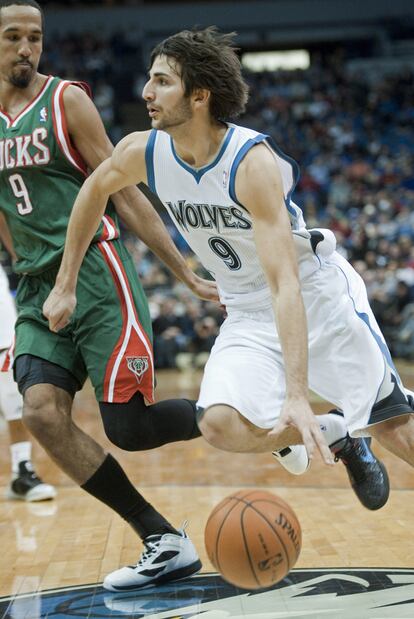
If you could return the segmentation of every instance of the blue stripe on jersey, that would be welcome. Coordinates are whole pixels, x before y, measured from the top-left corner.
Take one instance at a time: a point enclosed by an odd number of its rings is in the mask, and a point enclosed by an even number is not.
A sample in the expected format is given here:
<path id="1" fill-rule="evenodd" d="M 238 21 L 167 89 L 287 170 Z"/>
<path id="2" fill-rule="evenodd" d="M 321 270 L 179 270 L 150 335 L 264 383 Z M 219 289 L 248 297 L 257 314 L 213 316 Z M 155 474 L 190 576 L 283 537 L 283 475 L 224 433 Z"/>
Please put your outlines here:
<path id="1" fill-rule="evenodd" d="M 351 294 L 350 288 L 349 281 L 346 274 L 340 266 L 335 264 L 335 267 L 341 271 L 345 278 L 347 284 L 348 294 L 352 302 L 356 315 L 366 324 L 374 339 L 380 349 L 390 368 L 394 370 L 396 377 L 397 381 L 402 385 L 398 372 L 394 364 L 389 350 L 386 344 L 379 334 L 375 331 L 371 325 L 369 317 L 365 312 L 359 312 L 356 307 L 355 301 Z"/>
<path id="2" fill-rule="evenodd" d="M 291 202 L 291 197 L 295 189 L 299 179 L 300 175 L 300 168 L 297 162 L 292 158 L 284 153 L 277 145 L 271 137 L 269 137 L 268 141 L 271 147 L 273 148 L 280 158 L 284 159 L 287 162 L 292 166 L 293 180 L 293 184 L 291 189 L 288 193 L 285 199 L 285 203 L 288 211 L 294 219 L 295 225 L 297 222 L 297 214 L 296 210 L 292 207 Z"/>
<path id="3" fill-rule="evenodd" d="M 266 140 L 279 157 L 288 162 L 292 166 L 293 184 L 284 201 L 288 211 L 294 219 L 296 225 L 298 216 L 296 211 L 292 206 L 290 202 L 291 197 L 299 179 L 300 174 L 300 170 L 299 166 L 295 160 L 284 153 L 275 143 L 271 137 L 265 134 L 259 134 L 245 143 L 236 156 L 230 172 L 229 192 L 231 199 L 246 211 L 245 207 L 237 199 L 235 191 L 235 182 L 236 174 L 239 164 L 246 154 L 253 146 Z"/>
<path id="4" fill-rule="evenodd" d="M 145 157 L 147 174 L 147 179 L 148 185 L 152 192 L 156 193 L 155 181 L 154 160 L 154 149 L 156 137 L 156 130 L 152 129 L 148 140 L 145 153 Z"/>
<path id="5" fill-rule="evenodd" d="M 194 169 L 194 168 L 188 165 L 182 160 L 177 156 L 174 146 L 173 140 L 170 136 L 171 149 L 174 157 L 178 164 L 186 170 L 193 175 L 197 183 L 199 183 L 203 175 L 208 171 L 217 165 L 217 164 L 222 157 L 228 145 L 234 131 L 234 127 L 229 128 L 224 141 L 217 156 L 212 163 L 208 164 L 208 165 L 198 169 Z"/>
<path id="6" fill-rule="evenodd" d="M 242 160 L 250 149 L 257 144 L 262 142 L 269 137 L 264 134 L 258 134 L 258 135 L 250 139 L 241 147 L 234 160 L 230 171 L 229 188 L 229 194 L 232 200 L 245 210 L 247 210 L 238 200 L 235 191 L 235 183 L 236 173 L 239 166 Z"/>
<path id="7" fill-rule="evenodd" d="M 273 138 L 266 136 L 268 141 L 270 145 L 280 157 L 286 161 L 292 166 L 293 172 L 293 187 L 289 193 L 290 197 L 296 187 L 298 181 L 300 176 L 300 168 L 297 162 L 291 157 L 287 155 L 278 147 Z"/>

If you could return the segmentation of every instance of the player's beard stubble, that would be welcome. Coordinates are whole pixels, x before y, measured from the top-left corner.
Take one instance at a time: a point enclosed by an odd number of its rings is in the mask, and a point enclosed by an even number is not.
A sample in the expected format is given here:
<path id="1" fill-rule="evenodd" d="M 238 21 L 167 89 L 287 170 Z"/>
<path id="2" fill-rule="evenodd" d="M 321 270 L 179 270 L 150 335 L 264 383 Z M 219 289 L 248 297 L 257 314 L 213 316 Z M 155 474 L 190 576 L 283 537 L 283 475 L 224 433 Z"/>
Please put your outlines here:
<path id="1" fill-rule="evenodd" d="M 19 65 L 15 66 L 9 77 L 10 83 L 17 88 L 22 89 L 27 88 L 31 82 L 33 77 L 34 71 L 33 65 L 30 63 L 26 65 Z"/>
<path id="2" fill-rule="evenodd" d="M 176 107 L 169 111 L 163 113 L 162 117 L 157 124 L 156 128 L 160 130 L 166 130 L 183 124 L 192 119 L 192 115 L 193 115 L 189 98 L 184 97 L 180 103 Z"/>

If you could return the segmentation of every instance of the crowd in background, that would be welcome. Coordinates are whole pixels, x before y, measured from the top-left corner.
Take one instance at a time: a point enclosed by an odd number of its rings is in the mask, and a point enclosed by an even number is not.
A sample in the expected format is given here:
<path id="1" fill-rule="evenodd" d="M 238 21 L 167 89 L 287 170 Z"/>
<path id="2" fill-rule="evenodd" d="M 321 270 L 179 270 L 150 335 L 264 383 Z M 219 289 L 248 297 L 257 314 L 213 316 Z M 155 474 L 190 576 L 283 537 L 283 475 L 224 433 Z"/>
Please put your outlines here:
<path id="1" fill-rule="evenodd" d="M 300 163 L 301 175 L 293 199 L 303 209 L 308 227 L 328 227 L 336 233 L 339 251 L 349 259 L 365 281 L 373 309 L 395 357 L 414 358 L 414 71 L 406 67 L 393 74 L 376 75 L 371 81 L 367 74 L 348 71 L 344 53 L 340 50 L 326 57 L 314 55 L 310 69 L 247 74 L 251 89 L 247 113 L 237 122 L 271 135 L 281 149 Z M 127 242 L 149 297 L 154 329 L 155 357 L 158 367 L 203 365 L 223 319 L 222 309 L 195 299 L 137 239 L 127 236 Z M 120 34 L 105 42 L 89 34 L 63 37 L 44 53 L 43 71 L 92 83 L 95 101 L 114 142 L 122 136 L 122 103 L 139 99 L 139 89 L 146 77 L 139 60 L 140 51 L 137 43 Z M 178 245 L 196 271 L 203 275 L 203 269 L 167 218 L 166 223 Z"/>
<path id="2" fill-rule="evenodd" d="M 252 88 L 252 95 L 248 112 L 243 122 L 261 131 L 270 133 L 280 147 L 301 163 L 301 177 L 293 199 L 303 208 L 308 227 L 326 227 L 335 231 L 339 249 L 350 261 L 365 281 L 373 310 L 395 356 L 414 359 L 414 71 L 406 67 L 391 75 L 372 75 L 347 71 L 343 53 L 339 52 L 326 58 L 314 58 L 311 69 L 304 71 L 249 75 Z"/>

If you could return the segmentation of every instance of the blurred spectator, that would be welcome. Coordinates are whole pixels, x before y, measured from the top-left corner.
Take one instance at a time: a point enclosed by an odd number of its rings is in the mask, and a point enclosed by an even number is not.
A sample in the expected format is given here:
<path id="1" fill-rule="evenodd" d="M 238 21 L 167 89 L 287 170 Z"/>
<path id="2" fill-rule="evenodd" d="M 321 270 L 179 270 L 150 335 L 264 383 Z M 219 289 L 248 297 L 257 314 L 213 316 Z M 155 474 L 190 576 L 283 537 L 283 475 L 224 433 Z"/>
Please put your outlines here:
<path id="1" fill-rule="evenodd" d="M 195 367 L 204 367 L 212 347 L 218 334 L 218 327 L 216 322 L 212 316 L 206 316 L 195 323 L 194 328 L 195 333 L 190 344 L 190 349 L 193 353 L 194 357 L 194 363 Z"/>
<path id="2" fill-rule="evenodd" d="M 176 364 L 175 360 L 178 353 L 183 351 L 186 347 L 188 342 L 188 338 L 183 332 L 180 317 L 181 312 L 176 298 L 167 297 L 161 299 L 159 306 L 159 311 L 158 315 L 153 321 L 154 345 L 154 353 L 155 363 L 157 368 L 173 368 Z"/>
<path id="3" fill-rule="evenodd" d="M 111 133 L 114 121 L 114 92 L 112 86 L 107 82 L 102 79 L 99 79 L 96 84 L 94 94 L 94 101 L 102 119 L 106 129 L 109 134 Z"/>

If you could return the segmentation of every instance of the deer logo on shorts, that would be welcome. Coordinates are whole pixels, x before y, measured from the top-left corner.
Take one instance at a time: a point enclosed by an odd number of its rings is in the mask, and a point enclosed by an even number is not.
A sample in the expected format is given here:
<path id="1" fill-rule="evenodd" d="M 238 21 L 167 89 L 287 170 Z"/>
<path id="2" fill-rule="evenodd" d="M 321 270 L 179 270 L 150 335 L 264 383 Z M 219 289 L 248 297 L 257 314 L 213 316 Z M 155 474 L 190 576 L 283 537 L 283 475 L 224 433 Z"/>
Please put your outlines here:
<path id="1" fill-rule="evenodd" d="M 127 365 L 129 370 L 134 374 L 136 378 L 138 383 L 140 384 L 143 376 L 149 367 L 149 362 L 148 357 L 144 356 L 138 357 L 127 357 Z"/>

